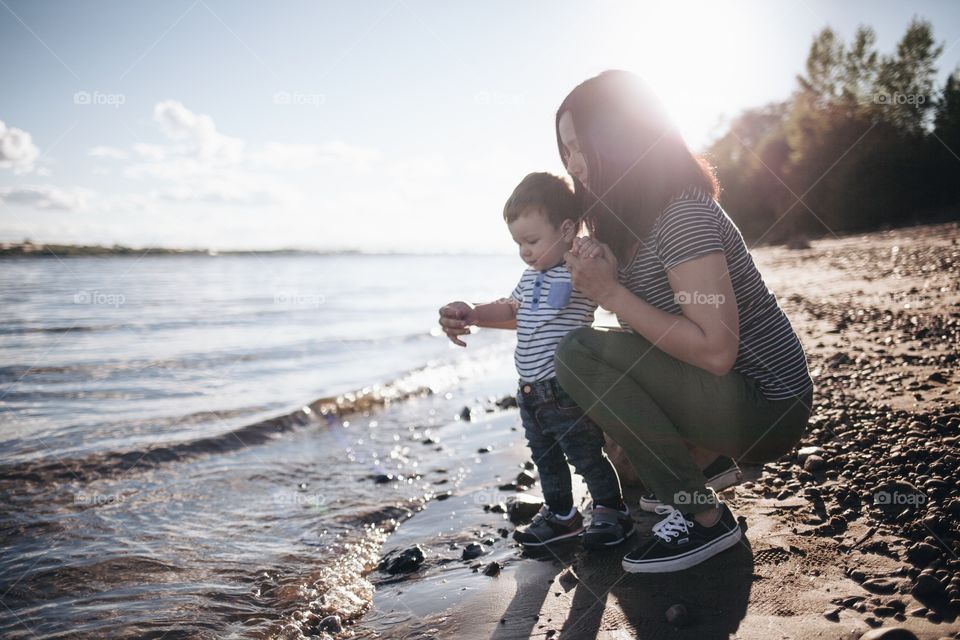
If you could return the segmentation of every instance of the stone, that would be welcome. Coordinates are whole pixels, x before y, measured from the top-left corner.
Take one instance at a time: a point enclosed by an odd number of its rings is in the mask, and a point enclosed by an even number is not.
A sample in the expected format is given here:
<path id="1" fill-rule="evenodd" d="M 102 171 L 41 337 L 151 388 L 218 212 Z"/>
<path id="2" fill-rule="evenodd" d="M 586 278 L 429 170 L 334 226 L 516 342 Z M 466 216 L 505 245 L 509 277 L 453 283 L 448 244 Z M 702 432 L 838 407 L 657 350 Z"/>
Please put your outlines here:
<path id="1" fill-rule="evenodd" d="M 940 550 L 935 546 L 925 542 L 918 542 L 907 549 L 907 558 L 912 564 L 923 567 L 926 566 L 940 555 Z"/>
<path id="2" fill-rule="evenodd" d="M 881 578 L 874 578 L 872 579 L 866 580 L 861 584 L 865 589 L 873 593 L 882 594 L 889 594 L 896 591 L 896 584 L 892 581 Z"/>
<path id="3" fill-rule="evenodd" d="M 464 547 L 462 554 L 462 560 L 471 560 L 481 556 L 485 553 L 483 546 L 475 542 L 471 542 Z"/>
<path id="4" fill-rule="evenodd" d="M 840 616 L 841 607 L 835 607 L 825 611 L 823 614 L 823 617 L 828 620 L 834 622 L 839 622 Z"/>
<path id="5" fill-rule="evenodd" d="M 516 478 L 516 484 L 519 486 L 529 487 L 534 485 L 536 482 L 536 478 L 530 471 L 525 469 L 518 474 Z"/>
<path id="6" fill-rule="evenodd" d="M 425 558 L 423 549 L 419 545 L 415 545 L 392 557 L 388 556 L 383 559 L 380 564 L 379 569 L 391 574 L 408 573 L 415 571 L 421 566 Z"/>
<path id="7" fill-rule="evenodd" d="M 918 640 L 916 635 L 907 629 L 900 627 L 882 627 L 869 631 L 861 636 L 859 640 Z"/>
<path id="8" fill-rule="evenodd" d="M 803 469 L 808 472 L 812 473 L 816 473 L 824 469 L 825 463 L 824 459 L 818 455 L 812 454 L 807 456 L 803 464 Z"/>
<path id="9" fill-rule="evenodd" d="M 509 518 L 514 524 L 528 522 L 538 513 L 543 504 L 542 499 L 527 495 L 517 495 L 509 498 L 506 505 Z"/>
<path id="10" fill-rule="evenodd" d="M 330 615 L 323 618 L 319 623 L 318 630 L 324 632 L 334 634 L 340 633 L 343 629 L 341 620 L 338 615 Z"/>
<path id="11" fill-rule="evenodd" d="M 502 567 L 499 562 L 494 561 L 488 564 L 483 570 L 483 574 L 490 577 L 494 577 L 499 575 L 501 571 Z"/>

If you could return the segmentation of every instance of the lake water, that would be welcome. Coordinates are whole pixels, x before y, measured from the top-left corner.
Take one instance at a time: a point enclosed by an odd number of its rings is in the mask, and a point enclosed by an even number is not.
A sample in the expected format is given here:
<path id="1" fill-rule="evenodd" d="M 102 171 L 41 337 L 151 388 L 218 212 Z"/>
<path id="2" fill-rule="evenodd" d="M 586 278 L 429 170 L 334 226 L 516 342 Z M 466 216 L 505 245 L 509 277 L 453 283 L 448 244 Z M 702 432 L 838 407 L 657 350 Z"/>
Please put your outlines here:
<path id="1" fill-rule="evenodd" d="M 490 329 L 469 337 L 469 349 L 453 348 L 436 330 L 437 307 L 451 299 L 488 300 L 509 294 L 524 269 L 512 256 L 265 256 L 253 255 L 11 259 L 0 262 L 0 497 L 0 593 L 8 610 L 0 619 L 2 637 L 296 637 L 304 611 L 359 616 L 373 594 L 362 575 L 378 557 L 382 526 L 433 491 L 422 471 L 431 456 L 419 441 L 454 421 L 461 406 L 512 390 L 512 335 Z M 427 390 L 384 410 L 364 399 Z M 389 475 L 400 480 L 377 485 L 377 475 Z"/>

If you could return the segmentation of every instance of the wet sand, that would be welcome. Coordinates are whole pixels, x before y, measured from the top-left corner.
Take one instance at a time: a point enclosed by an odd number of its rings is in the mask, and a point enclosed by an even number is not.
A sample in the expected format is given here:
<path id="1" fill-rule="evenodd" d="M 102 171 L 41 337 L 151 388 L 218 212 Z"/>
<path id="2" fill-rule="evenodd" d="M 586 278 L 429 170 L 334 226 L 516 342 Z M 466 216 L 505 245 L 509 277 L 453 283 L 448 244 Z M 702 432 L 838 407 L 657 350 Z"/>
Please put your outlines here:
<path id="1" fill-rule="evenodd" d="M 605 552 L 585 552 L 575 544 L 553 548 L 536 558 L 522 552 L 509 537 L 514 527 L 498 506 L 519 492 L 498 488 L 518 476 L 528 458 L 515 410 L 495 408 L 449 427 L 458 445 L 443 463 L 473 469 L 468 481 L 458 483 L 397 527 L 385 542 L 382 555 L 389 558 L 418 544 L 425 559 L 416 569 L 394 575 L 377 569 L 367 576 L 376 587 L 372 610 L 341 634 L 362 638 L 730 638 L 856 638 L 876 627 L 904 627 L 923 639 L 958 635 L 960 507 L 957 478 L 960 444 L 960 394 L 956 385 L 960 330 L 960 225 L 954 223 L 814 241 L 809 249 L 759 248 L 755 260 L 804 342 L 815 383 L 814 412 L 802 448 L 767 466 L 746 468 L 747 481 L 724 495 L 746 532 L 744 543 L 694 568 L 674 574 L 635 576 L 620 570 L 621 555 L 647 535 L 657 518 L 634 510 L 640 536 L 627 546 Z M 664 612 L 681 603 L 690 615 L 684 624 L 670 624 Z M 462 554 L 469 543 L 479 543 L 484 555 L 463 561 Z M 877 495 L 914 496 L 910 503 L 884 504 Z M 496 561 L 500 572 L 490 577 L 483 572 Z M 638 492 L 632 488 L 629 503 L 635 505 Z"/>

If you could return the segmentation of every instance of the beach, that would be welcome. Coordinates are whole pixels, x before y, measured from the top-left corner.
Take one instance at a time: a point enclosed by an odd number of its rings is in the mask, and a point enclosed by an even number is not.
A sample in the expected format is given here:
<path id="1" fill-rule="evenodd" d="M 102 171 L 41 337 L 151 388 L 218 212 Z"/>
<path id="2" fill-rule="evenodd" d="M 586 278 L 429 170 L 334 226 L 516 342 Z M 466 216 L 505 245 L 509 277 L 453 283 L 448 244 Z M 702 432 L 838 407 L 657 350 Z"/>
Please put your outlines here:
<path id="1" fill-rule="evenodd" d="M 744 543 L 694 568 L 674 574 L 629 576 L 619 568 L 624 549 L 587 553 L 574 544 L 529 556 L 520 552 L 508 537 L 513 528 L 506 514 L 488 510 L 517 494 L 497 488 L 521 472 L 527 457 L 515 412 L 496 411 L 471 425 L 462 442 L 463 456 L 482 469 L 444 501 L 431 501 L 384 541 L 385 555 L 420 545 L 426 558 L 416 571 L 395 577 L 378 570 L 369 577 L 377 587 L 372 610 L 356 625 L 356 637 L 470 638 L 857 638 L 874 629 L 901 627 L 924 639 L 958 635 L 956 588 L 959 510 L 956 468 L 960 446 L 960 396 L 955 380 L 960 339 L 960 296 L 957 289 L 960 231 L 955 223 L 814 241 L 809 249 L 761 248 L 753 253 L 759 267 L 801 336 L 815 383 L 814 412 L 800 450 L 764 467 L 745 467 L 747 481 L 724 495 L 745 530 Z M 904 509 L 884 505 L 883 495 L 917 498 Z M 485 553 L 472 561 L 460 559 L 468 543 L 479 542 Z M 658 519 L 633 510 L 642 537 Z M 687 618 L 669 622 L 666 611 L 683 604 Z M 493 440 L 496 450 L 482 455 L 473 452 Z M 491 562 L 501 566 L 495 576 L 484 575 Z M 635 488 L 627 504 L 637 505 Z M 891 487 L 907 493 L 882 493 Z"/>
<path id="2" fill-rule="evenodd" d="M 405 353 L 393 353 L 390 339 L 369 345 L 361 339 L 382 330 L 372 319 L 352 336 L 335 334 L 327 347 L 310 343 L 310 313 L 349 311 L 347 284 L 340 298 L 302 283 L 263 306 L 223 315 L 244 337 L 260 330 L 252 319 L 273 310 L 267 323 L 290 322 L 305 344 L 286 344 L 292 358 L 258 368 L 244 357 L 244 338 L 211 350 L 200 364 L 181 353 L 147 365 L 93 362 L 72 380 L 70 367 L 5 371 L 29 383 L 4 400 L 6 458 L 0 470 L 6 616 L 0 629 L 5 637 L 658 638 L 857 638 L 873 628 L 901 626 L 926 639 L 958 633 L 958 564 L 960 396 L 956 384 L 960 313 L 960 226 L 955 223 L 815 240 L 808 249 L 756 248 L 754 259 L 803 341 L 815 385 L 813 415 L 800 449 L 764 467 L 745 467 L 746 482 L 723 494 L 745 529 L 744 543 L 684 573 L 641 576 L 623 574 L 619 562 L 629 545 L 597 554 L 573 544 L 530 556 L 512 543 L 511 500 L 534 509 L 539 492 L 511 397 L 515 392 L 509 334 L 488 329 L 467 337 L 468 349 L 448 348 L 433 328 L 436 307 L 450 299 L 499 298 L 519 273 L 517 259 L 507 256 L 465 266 L 454 259 L 405 265 L 410 273 L 448 273 L 401 323 Z M 44 379 L 81 410 L 82 390 L 101 389 L 84 421 L 44 413 Z M 385 303 L 373 277 L 362 297 L 374 319 L 407 293 L 393 290 Z M 626 491 L 639 528 L 638 543 L 657 520 L 635 509 L 639 488 Z M 82 333 L 94 336 L 123 321 L 107 314 Z M 266 263 L 286 274 L 303 272 L 305 262 Z M 340 384 L 338 369 L 359 381 L 371 369 L 367 384 Z M 292 334 L 271 330 L 263 349 Z M 330 355 L 327 362 L 301 360 L 314 350 Z M 162 323 L 139 333 L 141 341 L 168 327 Z M 308 262 L 307 273 L 330 272 L 322 262 Z M 231 367 L 202 375 L 219 357 Z M 351 256 L 362 273 L 382 269 Z M 11 341 L 35 335 L 21 328 L 9 331 Z M 502 272 L 502 287 L 479 274 Z M 159 409 L 178 403 L 183 410 L 172 417 Z M 476 274 L 464 288 L 457 268 Z M 189 333 L 182 344 L 209 344 Z M 272 381 L 277 370 L 286 372 L 283 386 Z M 153 382 L 156 395 L 134 391 Z M 206 386 L 204 394 L 174 394 Z M 226 402 L 201 410 L 211 398 Z M 349 349 L 332 347 L 350 337 Z M 155 410 L 149 421 L 134 417 Z"/>

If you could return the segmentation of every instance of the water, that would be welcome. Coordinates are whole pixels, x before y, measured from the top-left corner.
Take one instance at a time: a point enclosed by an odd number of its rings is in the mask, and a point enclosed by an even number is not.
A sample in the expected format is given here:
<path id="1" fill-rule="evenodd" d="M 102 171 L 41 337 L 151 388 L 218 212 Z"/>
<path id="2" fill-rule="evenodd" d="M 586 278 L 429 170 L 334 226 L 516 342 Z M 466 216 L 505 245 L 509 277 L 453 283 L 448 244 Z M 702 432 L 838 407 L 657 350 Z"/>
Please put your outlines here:
<path id="1" fill-rule="evenodd" d="M 448 429 L 458 409 L 479 389 L 502 392 L 510 390 L 512 338 L 508 332 L 484 331 L 469 338 L 469 350 L 453 349 L 435 330 L 437 307 L 452 299 L 485 300 L 508 294 L 523 267 L 512 257 L 338 256 L 251 256 L 23 259 L 0 261 L 0 496 L 0 594 L 8 610 L 0 619 L 3 637 L 296 637 L 305 613 L 360 616 L 373 594 L 362 575 L 377 559 L 384 528 L 430 494 L 438 473 L 455 481 L 458 473 L 434 464 L 445 455 L 419 443 L 434 430 Z M 376 485 L 377 474 L 393 474 L 403 481 Z M 380 397 L 408 398 L 381 409 Z"/>

